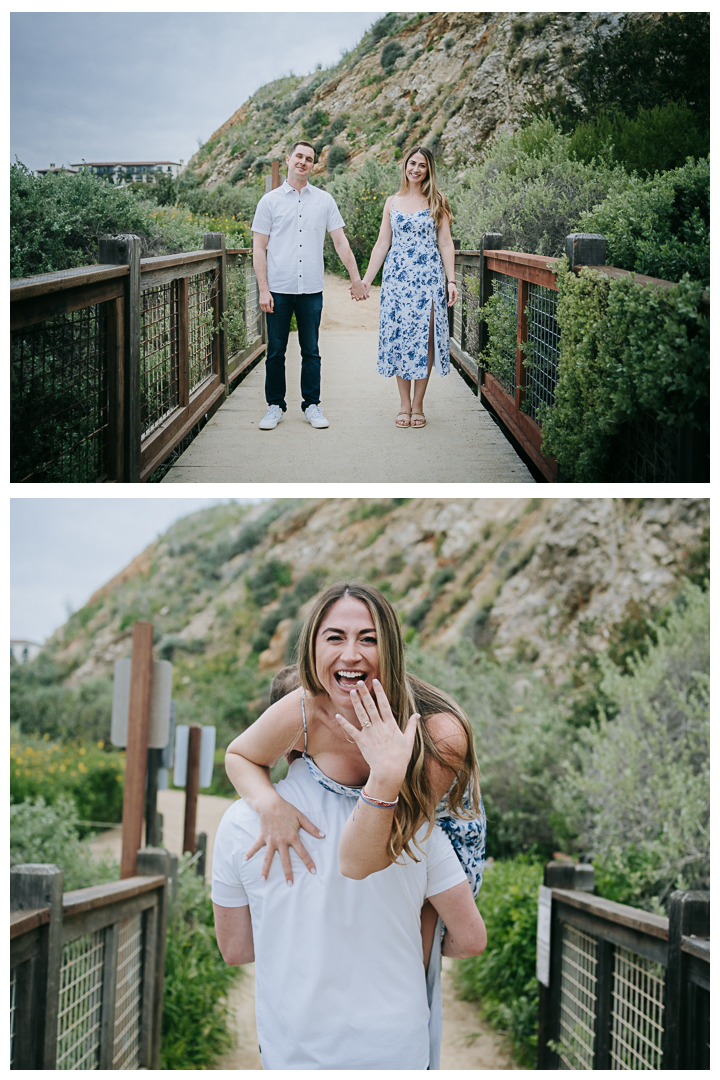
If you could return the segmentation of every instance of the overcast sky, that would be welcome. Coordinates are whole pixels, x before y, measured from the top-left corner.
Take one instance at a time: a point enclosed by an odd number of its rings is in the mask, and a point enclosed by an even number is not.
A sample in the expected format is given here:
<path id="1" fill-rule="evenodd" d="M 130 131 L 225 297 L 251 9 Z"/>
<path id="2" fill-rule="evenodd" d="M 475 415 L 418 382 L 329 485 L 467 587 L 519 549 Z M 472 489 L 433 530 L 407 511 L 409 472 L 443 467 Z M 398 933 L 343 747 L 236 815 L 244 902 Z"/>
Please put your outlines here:
<path id="1" fill-rule="evenodd" d="M 11 14 L 11 161 L 17 156 L 30 169 L 86 161 L 119 160 L 188 160 L 198 147 L 198 137 L 207 140 L 259 86 L 291 72 L 301 75 L 338 62 L 344 50 L 352 49 L 382 12 L 154 13 L 18 12 Z"/>
<path id="2" fill-rule="evenodd" d="M 204 507 L 239 500 L 212 498 L 55 498 L 11 498 L 11 638 L 22 638 L 42 643 L 53 631 L 66 622 L 70 610 L 77 610 L 85 604 L 93 592 L 121 570 L 150 543 L 176 520 Z"/>

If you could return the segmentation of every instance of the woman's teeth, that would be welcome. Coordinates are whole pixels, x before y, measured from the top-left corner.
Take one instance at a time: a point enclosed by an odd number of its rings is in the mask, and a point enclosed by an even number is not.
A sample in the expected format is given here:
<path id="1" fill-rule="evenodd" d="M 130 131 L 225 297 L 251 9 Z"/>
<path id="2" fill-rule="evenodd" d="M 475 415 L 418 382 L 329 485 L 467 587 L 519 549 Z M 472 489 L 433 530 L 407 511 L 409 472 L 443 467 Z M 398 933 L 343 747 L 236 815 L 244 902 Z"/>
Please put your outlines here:
<path id="1" fill-rule="evenodd" d="M 347 683 L 354 685 L 363 679 L 365 673 L 358 671 L 346 670 L 348 671 L 340 671 L 336 673 L 336 678 L 340 684 Z"/>

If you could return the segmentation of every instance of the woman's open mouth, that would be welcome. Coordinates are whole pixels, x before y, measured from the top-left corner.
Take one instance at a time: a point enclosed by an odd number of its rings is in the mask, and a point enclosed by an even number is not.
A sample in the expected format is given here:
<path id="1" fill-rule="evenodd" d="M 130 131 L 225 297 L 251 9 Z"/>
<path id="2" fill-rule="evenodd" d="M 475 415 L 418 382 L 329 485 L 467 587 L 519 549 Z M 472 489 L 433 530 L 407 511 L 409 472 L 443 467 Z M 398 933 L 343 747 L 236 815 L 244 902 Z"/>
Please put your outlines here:
<path id="1" fill-rule="evenodd" d="M 365 678 L 366 673 L 360 671 L 348 669 L 336 672 L 334 677 L 339 686 L 345 689 L 352 689 L 357 687 Z"/>

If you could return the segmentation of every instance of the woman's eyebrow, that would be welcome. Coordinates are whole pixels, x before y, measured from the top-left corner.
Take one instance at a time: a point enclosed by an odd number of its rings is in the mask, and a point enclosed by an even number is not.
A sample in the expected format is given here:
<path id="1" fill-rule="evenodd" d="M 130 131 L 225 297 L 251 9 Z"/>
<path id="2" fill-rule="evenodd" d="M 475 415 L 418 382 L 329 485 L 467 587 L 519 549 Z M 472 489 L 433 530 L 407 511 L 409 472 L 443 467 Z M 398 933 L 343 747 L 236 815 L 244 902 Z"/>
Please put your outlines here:
<path id="1" fill-rule="evenodd" d="M 347 631 L 343 629 L 328 627 L 322 630 L 321 633 L 325 634 L 326 633 L 345 634 Z M 372 628 L 359 631 L 360 634 L 366 634 L 370 633 L 375 634 L 377 633 L 376 629 L 373 626 Z"/>

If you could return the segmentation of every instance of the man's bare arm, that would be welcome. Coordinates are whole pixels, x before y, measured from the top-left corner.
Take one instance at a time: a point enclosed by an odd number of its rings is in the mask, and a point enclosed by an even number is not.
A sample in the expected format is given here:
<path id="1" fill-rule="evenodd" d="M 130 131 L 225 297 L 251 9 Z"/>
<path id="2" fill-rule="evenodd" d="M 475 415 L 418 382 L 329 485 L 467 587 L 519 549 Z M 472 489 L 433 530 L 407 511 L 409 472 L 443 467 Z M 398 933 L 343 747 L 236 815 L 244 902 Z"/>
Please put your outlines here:
<path id="1" fill-rule="evenodd" d="M 429 898 L 429 902 L 435 909 L 447 928 L 443 944 L 443 955 L 455 958 L 464 958 L 479 955 L 483 952 L 487 944 L 487 936 L 484 922 L 476 906 L 469 883 L 465 881 L 454 887 Z"/>
<path id="2" fill-rule="evenodd" d="M 267 283 L 267 246 L 269 239 L 269 235 L 253 232 L 253 266 L 258 283 L 260 308 L 263 312 L 272 313 L 274 309 L 274 302 Z"/>
<path id="3" fill-rule="evenodd" d="M 348 271 L 351 283 L 350 293 L 354 299 L 365 299 L 368 292 L 360 278 L 355 257 L 342 227 L 329 232 L 337 254 Z"/>
<path id="4" fill-rule="evenodd" d="M 236 966 L 250 963 L 254 961 L 254 944 L 249 905 L 231 908 L 221 907 L 213 902 L 213 907 L 217 942 L 222 956 L 228 965 Z"/>

